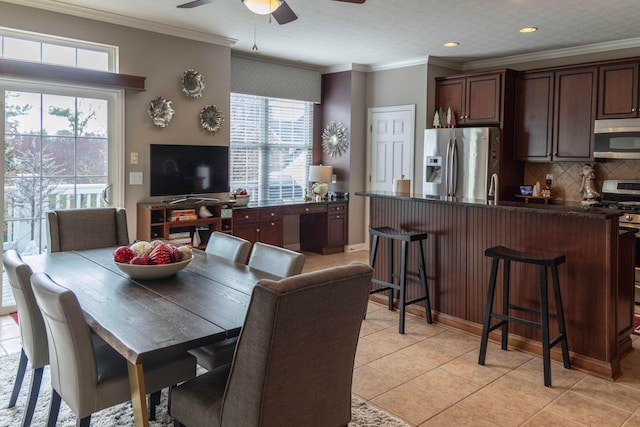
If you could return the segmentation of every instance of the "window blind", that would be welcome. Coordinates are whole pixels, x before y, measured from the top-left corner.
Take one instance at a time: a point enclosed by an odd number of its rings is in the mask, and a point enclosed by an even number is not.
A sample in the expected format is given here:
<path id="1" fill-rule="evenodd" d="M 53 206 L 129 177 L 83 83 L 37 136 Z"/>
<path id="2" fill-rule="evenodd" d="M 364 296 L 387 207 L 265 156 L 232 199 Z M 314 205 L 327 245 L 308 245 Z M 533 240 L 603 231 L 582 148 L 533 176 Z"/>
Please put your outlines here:
<path id="1" fill-rule="evenodd" d="M 312 153 L 313 106 L 311 102 L 298 101 L 231 93 L 230 130 L 230 181 L 231 189 L 246 188 L 250 195 L 252 201 L 276 201 L 303 200 Z"/>

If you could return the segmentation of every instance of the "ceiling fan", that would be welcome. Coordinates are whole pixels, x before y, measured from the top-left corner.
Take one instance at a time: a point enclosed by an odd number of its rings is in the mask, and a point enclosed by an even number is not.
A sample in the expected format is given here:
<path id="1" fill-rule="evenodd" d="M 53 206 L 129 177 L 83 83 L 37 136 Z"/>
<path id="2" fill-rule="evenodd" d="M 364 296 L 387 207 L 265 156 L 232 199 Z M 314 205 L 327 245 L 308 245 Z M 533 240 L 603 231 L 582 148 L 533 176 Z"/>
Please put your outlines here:
<path id="1" fill-rule="evenodd" d="M 259 14 L 271 14 L 276 21 L 281 25 L 291 22 L 297 19 L 297 16 L 284 0 L 241 0 L 246 7 L 253 12 Z M 196 0 L 176 6 L 179 8 L 193 8 L 214 2 L 215 0 Z M 333 0 L 336 1 L 346 2 L 351 3 L 362 4 L 367 0 Z"/>

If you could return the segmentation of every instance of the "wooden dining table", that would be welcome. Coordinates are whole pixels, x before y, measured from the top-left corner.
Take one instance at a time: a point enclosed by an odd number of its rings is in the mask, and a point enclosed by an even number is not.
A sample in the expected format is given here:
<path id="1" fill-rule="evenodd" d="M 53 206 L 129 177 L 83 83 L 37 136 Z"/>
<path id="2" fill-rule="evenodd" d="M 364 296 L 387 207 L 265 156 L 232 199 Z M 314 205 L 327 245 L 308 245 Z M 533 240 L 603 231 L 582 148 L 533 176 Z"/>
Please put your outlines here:
<path id="1" fill-rule="evenodd" d="M 145 360 L 169 359 L 188 350 L 238 335 L 243 324 L 253 287 L 261 279 L 280 279 L 275 276 L 195 249 L 192 262 L 183 270 L 167 278 L 148 280 L 133 279 L 118 269 L 113 260 L 113 248 L 96 249 L 42 254 L 24 257 L 24 261 L 36 272 L 45 272 L 56 282 L 75 293 L 84 312 L 89 327 L 123 356 L 127 361 L 135 426 L 148 426 L 148 412 L 143 372 Z"/>

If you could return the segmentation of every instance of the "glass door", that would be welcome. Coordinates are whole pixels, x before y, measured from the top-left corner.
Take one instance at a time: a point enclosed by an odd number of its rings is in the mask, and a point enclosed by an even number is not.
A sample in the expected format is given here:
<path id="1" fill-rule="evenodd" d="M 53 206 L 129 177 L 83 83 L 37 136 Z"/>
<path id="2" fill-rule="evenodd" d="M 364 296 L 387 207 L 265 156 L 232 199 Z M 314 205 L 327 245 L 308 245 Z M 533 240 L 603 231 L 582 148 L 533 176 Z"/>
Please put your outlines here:
<path id="1" fill-rule="evenodd" d="M 84 96 L 74 93 L 73 89 L 52 91 L 20 90 L 5 89 L 1 92 L 3 96 L 4 171 L 3 176 L 3 250 L 14 249 L 23 256 L 47 252 L 46 211 L 52 209 L 84 208 L 103 207 L 109 205 L 113 194 L 110 175 L 111 144 L 110 127 L 113 104 L 108 97 Z M 14 301 L 6 277 L 3 273 L 0 315 L 13 310 Z"/>

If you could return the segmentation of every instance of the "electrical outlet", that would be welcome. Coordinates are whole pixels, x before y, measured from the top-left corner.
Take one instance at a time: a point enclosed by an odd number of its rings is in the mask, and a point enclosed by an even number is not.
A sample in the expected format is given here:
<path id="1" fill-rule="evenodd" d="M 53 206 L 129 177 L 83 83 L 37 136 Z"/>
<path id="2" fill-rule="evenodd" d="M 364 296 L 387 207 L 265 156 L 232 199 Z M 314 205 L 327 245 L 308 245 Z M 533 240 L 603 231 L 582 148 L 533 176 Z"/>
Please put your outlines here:
<path id="1" fill-rule="evenodd" d="M 548 186 L 552 186 L 553 184 L 553 175 L 551 174 L 546 174 L 546 183 Z"/>

